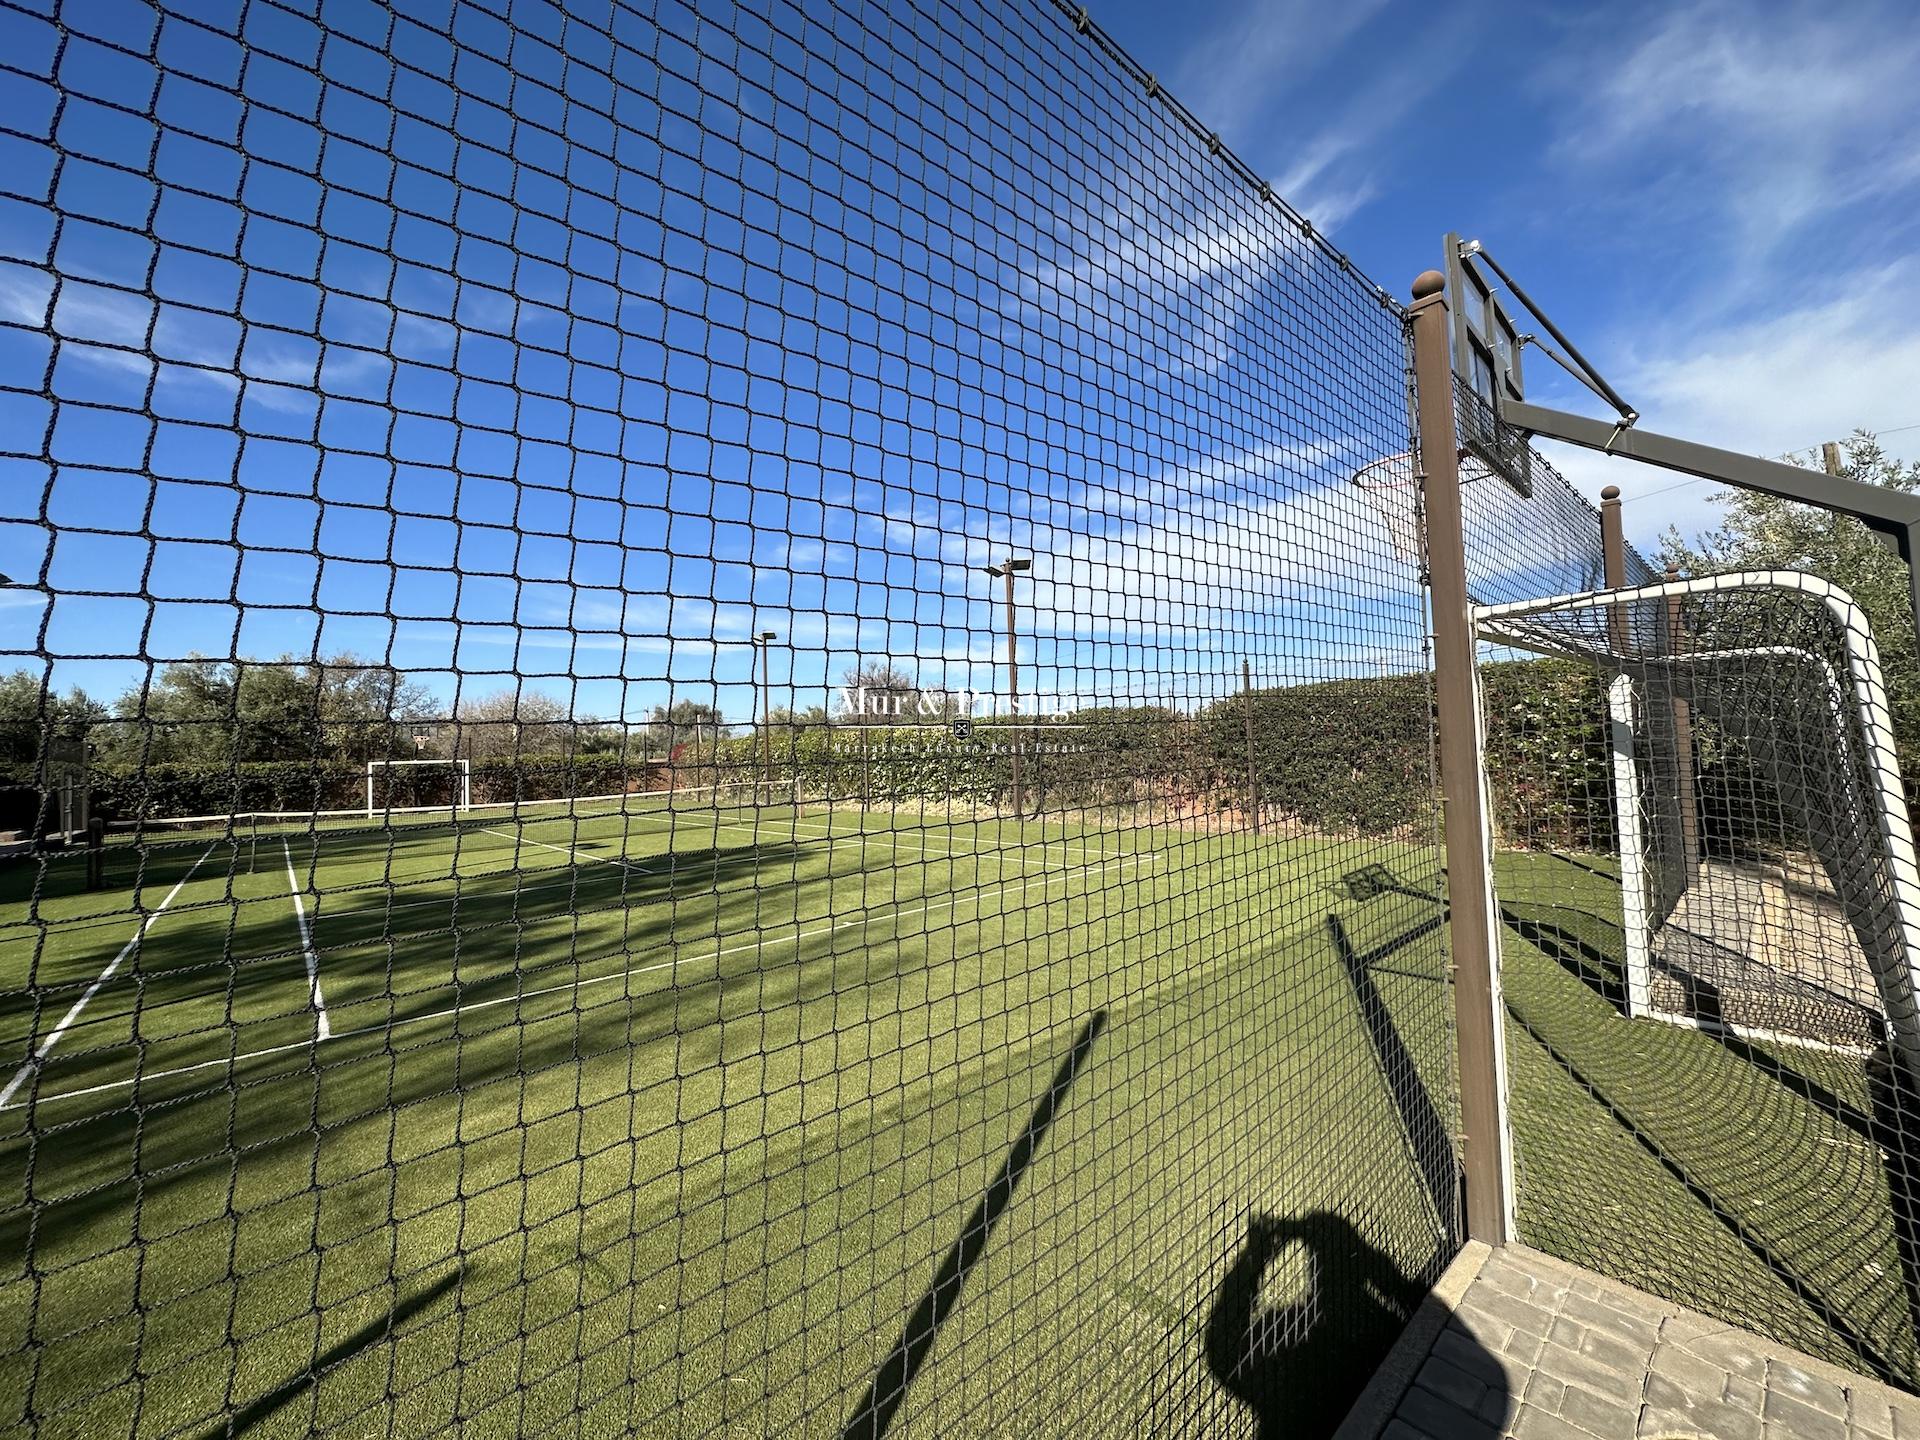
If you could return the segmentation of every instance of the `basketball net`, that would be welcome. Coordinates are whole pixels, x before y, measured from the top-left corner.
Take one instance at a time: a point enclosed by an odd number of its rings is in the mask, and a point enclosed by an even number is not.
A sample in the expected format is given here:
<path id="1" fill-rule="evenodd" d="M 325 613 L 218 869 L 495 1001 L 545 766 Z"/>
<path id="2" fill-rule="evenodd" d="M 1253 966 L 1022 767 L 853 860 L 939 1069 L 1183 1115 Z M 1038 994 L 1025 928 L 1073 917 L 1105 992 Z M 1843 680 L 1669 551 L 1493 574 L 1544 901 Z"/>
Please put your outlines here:
<path id="1" fill-rule="evenodd" d="M 1418 567 L 1423 561 L 1420 512 L 1420 478 L 1413 451 L 1392 454 L 1365 466 L 1355 473 L 1352 482 L 1365 493 L 1386 524 L 1389 539 L 1396 554 Z M 1489 477 L 1494 472 L 1482 461 L 1464 449 L 1459 456 L 1460 481 L 1463 486 Z"/>

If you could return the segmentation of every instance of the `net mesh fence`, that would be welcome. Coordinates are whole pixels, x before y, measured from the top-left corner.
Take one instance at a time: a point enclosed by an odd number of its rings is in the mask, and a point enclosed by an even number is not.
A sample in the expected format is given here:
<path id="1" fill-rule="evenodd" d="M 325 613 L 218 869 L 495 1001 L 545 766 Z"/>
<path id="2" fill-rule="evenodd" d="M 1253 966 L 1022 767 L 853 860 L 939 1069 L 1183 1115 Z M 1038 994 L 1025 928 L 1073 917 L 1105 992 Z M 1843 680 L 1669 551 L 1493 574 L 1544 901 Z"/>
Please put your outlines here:
<path id="1" fill-rule="evenodd" d="M 1467 487 L 1478 623 L 1521 1237 L 1539 1247 L 1834 1362 L 1911 1387 L 1917 1382 L 1912 1142 L 1915 966 L 1920 960 L 1920 893 L 1889 695 L 1869 617 L 1843 589 L 1798 571 L 1660 578 L 1628 548 L 1622 601 L 1577 594 L 1604 589 L 1600 515 L 1534 457 L 1532 500 L 1490 485 Z"/>
<path id="2" fill-rule="evenodd" d="M 1049 4 L 881 5 L 7 3 L 0 12 L 0 1001 L 0 1426 L 29 1435 L 1274 1433 L 1327 1431 L 1459 1242 L 1450 1017 L 1434 827 L 1429 665 L 1419 575 L 1352 476 L 1409 446 L 1404 316 L 1077 11 Z"/>

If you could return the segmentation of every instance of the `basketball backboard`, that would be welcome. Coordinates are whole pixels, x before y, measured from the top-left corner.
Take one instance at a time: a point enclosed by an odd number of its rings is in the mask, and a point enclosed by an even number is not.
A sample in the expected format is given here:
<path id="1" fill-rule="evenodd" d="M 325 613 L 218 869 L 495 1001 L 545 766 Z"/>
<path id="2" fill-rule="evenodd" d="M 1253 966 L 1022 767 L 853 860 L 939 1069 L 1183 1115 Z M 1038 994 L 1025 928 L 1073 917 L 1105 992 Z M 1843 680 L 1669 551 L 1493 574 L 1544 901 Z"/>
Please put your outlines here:
<path id="1" fill-rule="evenodd" d="M 1462 446 L 1522 495 L 1531 497 L 1530 451 L 1525 436 L 1512 431 L 1498 421 L 1497 406 L 1524 398 L 1520 330 L 1502 299 L 1483 274 L 1466 260 L 1476 247 L 1450 232 L 1445 238 L 1445 273 L 1452 326 L 1453 358 L 1459 396 L 1459 427 Z"/>

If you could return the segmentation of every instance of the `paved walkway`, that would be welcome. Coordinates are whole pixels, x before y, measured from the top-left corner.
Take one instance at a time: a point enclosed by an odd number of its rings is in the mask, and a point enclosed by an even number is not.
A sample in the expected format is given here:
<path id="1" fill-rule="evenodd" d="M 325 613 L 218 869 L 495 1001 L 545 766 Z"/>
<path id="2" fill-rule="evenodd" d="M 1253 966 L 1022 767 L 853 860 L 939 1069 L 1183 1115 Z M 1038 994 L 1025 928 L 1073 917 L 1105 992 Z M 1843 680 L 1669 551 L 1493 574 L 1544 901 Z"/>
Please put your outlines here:
<path id="1" fill-rule="evenodd" d="M 1495 1252 L 1474 1244 L 1456 1261 L 1350 1415 L 1337 1440 L 1614 1440 L 1623 1437 L 1747 1440 L 1920 1440 L 1920 1399 L 1518 1245 Z"/>

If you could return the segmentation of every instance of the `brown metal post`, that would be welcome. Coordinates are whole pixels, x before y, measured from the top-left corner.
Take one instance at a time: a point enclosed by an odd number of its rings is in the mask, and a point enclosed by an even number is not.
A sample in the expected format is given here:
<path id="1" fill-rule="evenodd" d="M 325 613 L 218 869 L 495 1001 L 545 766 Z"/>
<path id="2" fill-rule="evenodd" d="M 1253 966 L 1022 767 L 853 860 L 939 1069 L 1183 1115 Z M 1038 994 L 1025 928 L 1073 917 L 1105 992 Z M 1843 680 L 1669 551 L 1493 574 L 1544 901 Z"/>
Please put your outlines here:
<path id="1" fill-rule="evenodd" d="M 1260 834 L 1260 808 L 1256 759 L 1252 688 L 1250 674 L 1250 662 L 1243 659 L 1242 667 L 1243 681 L 1245 733 L 1249 779 L 1249 810 L 1253 835 Z"/>
<path id="2" fill-rule="evenodd" d="M 1018 681 L 1014 565 L 1010 556 L 1004 569 L 1005 605 L 1007 636 L 1007 662 L 1009 675 L 1010 713 L 1015 722 L 1011 730 L 1011 757 L 1012 809 L 1016 818 L 1025 814 L 1020 750 L 1021 732 L 1017 723 L 1019 691 Z"/>
<path id="3" fill-rule="evenodd" d="M 1671 700 L 1675 740 L 1677 791 L 1686 879 L 1689 887 L 1698 879 L 1700 856 L 1699 815 L 1697 802 L 1690 706 L 1686 700 L 1677 696 Z M 1668 644 L 1673 654 L 1685 654 L 1688 644 L 1681 596 L 1671 595 L 1666 599 Z M 1681 578 L 1678 566 L 1666 566 L 1665 577 L 1669 582 Z"/>
<path id="4" fill-rule="evenodd" d="M 1511 1155 L 1506 1113 L 1503 1013 L 1495 942 L 1490 829 L 1485 795 L 1474 632 L 1467 583 L 1445 277 L 1430 270 L 1415 279 L 1410 310 L 1428 581 L 1434 639 L 1436 712 L 1443 793 L 1444 832 L 1468 1236 L 1498 1246 L 1512 1236 Z"/>
<path id="5" fill-rule="evenodd" d="M 1601 520 L 1604 584 L 1607 589 L 1622 589 L 1626 583 L 1625 548 L 1620 492 L 1618 486 L 1608 485 L 1601 492 Z M 1610 646 L 1615 653 L 1625 655 L 1629 642 L 1628 608 L 1622 605 L 1609 607 L 1608 618 Z"/>

